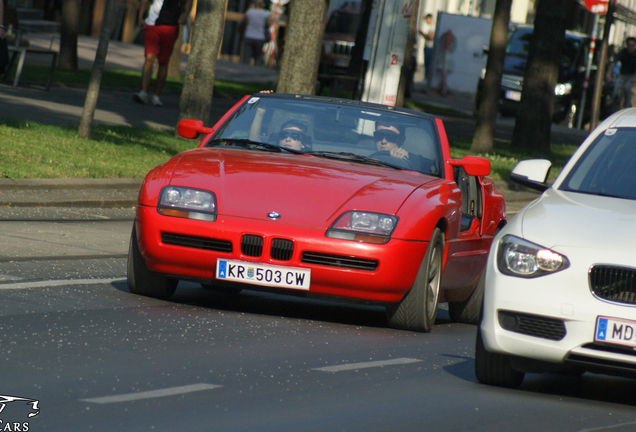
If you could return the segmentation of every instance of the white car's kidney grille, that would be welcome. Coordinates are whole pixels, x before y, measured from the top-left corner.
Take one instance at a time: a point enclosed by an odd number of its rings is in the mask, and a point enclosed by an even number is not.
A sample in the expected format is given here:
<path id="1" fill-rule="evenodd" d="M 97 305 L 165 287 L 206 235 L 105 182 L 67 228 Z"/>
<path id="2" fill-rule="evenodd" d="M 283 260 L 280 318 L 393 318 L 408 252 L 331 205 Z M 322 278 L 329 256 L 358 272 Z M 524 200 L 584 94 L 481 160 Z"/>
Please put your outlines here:
<path id="1" fill-rule="evenodd" d="M 509 311 L 499 311 L 498 316 L 500 326 L 509 331 L 552 340 L 562 340 L 566 334 L 566 330 L 563 321 L 558 319 L 536 315 L 525 314 Z"/>
<path id="2" fill-rule="evenodd" d="M 601 299 L 614 302 L 633 305 L 636 304 L 636 269 L 627 267 L 603 265 L 596 265 L 591 268 L 589 275 L 590 287 L 593 294 Z"/>

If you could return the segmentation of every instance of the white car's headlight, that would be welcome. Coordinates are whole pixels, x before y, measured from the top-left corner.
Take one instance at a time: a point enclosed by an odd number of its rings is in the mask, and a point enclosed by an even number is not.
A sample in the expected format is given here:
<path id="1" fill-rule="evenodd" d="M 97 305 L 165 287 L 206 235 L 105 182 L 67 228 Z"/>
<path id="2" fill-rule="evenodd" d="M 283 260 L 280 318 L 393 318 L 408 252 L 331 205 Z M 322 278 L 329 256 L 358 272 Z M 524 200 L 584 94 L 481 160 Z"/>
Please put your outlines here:
<path id="1" fill-rule="evenodd" d="M 162 189 L 158 205 L 158 212 L 164 215 L 178 217 L 208 221 L 215 221 L 216 217 L 216 202 L 214 194 L 210 192 L 182 187 L 168 186 Z"/>
<path id="2" fill-rule="evenodd" d="M 566 95 L 571 93 L 572 89 L 572 84 L 568 82 L 569 83 L 560 83 L 555 86 L 555 95 L 560 96 Z"/>
<path id="3" fill-rule="evenodd" d="M 326 236 L 329 237 L 371 243 L 382 244 L 388 242 L 393 231 L 397 225 L 398 219 L 396 216 L 378 213 L 355 211 L 352 211 L 342 214 L 338 219 L 328 230 Z"/>
<path id="4" fill-rule="evenodd" d="M 498 247 L 497 262 L 498 268 L 502 273 L 513 276 L 531 278 L 553 273 L 569 267 L 569 262 L 567 257 L 551 250 L 512 235 L 506 235 L 500 241 Z"/>

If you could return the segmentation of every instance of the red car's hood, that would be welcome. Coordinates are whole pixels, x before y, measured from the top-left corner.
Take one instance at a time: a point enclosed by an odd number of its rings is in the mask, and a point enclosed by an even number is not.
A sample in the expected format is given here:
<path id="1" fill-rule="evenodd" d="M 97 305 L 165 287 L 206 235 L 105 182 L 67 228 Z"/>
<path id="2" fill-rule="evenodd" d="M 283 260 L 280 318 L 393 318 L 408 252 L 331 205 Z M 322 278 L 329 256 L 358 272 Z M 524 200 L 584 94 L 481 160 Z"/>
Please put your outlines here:
<path id="1" fill-rule="evenodd" d="M 414 189 L 425 183 L 436 179 L 419 173 L 331 160 L 310 156 L 292 155 L 231 149 L 200 149 L 183 154 L 173 172 L 171 185 L 192 187 L 215 192 L 219 215 L 235 216 L 259 219 L 266 219 L 270 212 L 281 213 L 281 222 L 323 227 L 331 224 L 339 215 L 348 210 L 365 210 L 395 214 L 401 205 Z"/>

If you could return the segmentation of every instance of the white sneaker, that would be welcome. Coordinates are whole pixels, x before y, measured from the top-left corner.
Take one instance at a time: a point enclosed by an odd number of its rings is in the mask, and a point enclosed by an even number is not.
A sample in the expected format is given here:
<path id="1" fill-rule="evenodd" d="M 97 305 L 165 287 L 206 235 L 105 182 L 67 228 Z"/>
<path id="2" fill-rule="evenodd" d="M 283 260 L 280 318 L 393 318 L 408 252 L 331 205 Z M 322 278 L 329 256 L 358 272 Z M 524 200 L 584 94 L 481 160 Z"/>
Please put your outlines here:
<path id="1" fill-rule="evenodd" d="M 148 103 L 148 94 L 144 91 L 143 90 L 133 95 L 133 100 L 139 103 L 146 104 Z"/>
<path id="2" fill-rule="evenodd" d="M 152 103 L 152 105 L 157 106 L 163 106 L 163 104 L 159 97 L 156 95 L 152 95 L 151 99 Z"/>

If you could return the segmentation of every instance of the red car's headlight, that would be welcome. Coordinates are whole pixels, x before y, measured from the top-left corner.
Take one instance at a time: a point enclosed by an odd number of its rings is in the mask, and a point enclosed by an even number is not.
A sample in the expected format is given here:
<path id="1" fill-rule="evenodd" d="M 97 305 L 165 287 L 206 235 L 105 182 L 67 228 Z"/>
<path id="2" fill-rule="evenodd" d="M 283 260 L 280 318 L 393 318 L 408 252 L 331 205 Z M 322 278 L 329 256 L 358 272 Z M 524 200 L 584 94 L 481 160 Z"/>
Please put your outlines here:
<path id="1" fill-rule="evenodd" d="M 158 205 L 158 212 L 164 215 L 178 217 L 208 221 L 215 221 L 216 217 L 216 201 L 213 193 L 206 191 L 181 187 L 167 186 L 162 189 Z"/>
<path id="2" fill-rule="evenodd" d="M 398 220 L 397 216 L 370 212 L 350 211 L 339 217 L 326 233 L 327 237 L 358 241 L 363 242 L 381 244 L 388 242 L 397 224 Z"/>

